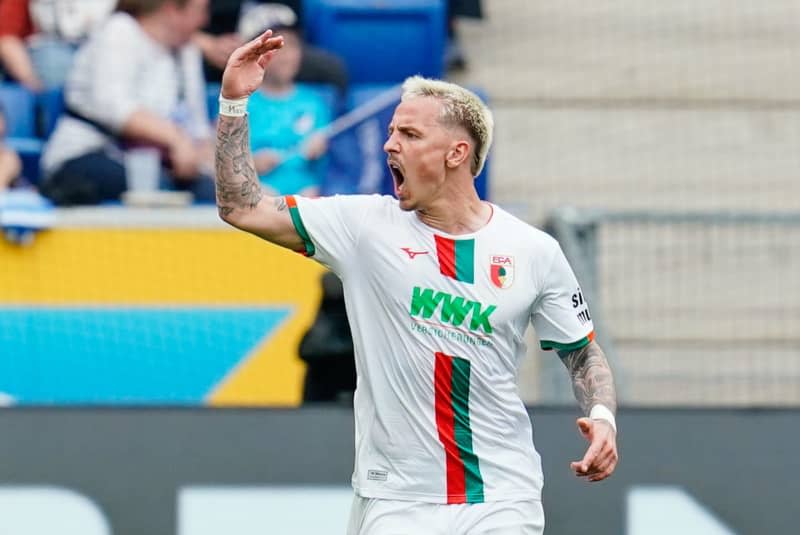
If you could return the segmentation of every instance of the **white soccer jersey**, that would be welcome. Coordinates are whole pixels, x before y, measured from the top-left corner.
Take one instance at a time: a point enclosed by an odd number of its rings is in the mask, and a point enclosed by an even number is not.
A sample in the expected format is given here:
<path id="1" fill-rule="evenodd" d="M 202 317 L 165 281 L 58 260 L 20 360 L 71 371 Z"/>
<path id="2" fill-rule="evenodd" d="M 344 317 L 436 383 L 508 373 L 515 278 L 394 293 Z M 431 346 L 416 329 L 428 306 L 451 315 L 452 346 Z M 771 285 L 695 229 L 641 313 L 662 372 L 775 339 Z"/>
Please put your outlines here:
<path id="1" fill-rule="evenodd" d="M 336 272 L 343 281 L 347 311 L 353 333 L 358 377 L 355 404 L 356 453 L 353 486 L 358 496 L 442 503 L 471 503 L 512 499 L 540 499 L 543 478 L 539 456 L 533 445 L 531 423 L 517 390 L 517 369 L 526 349 L 522 335 L 531 320 L 544 348 L 579 348 L 593 338 L 592 322 L 573 273 L 555 240 L 494 206 L 491 219 L 480 231 L 465 235 L 450 235 L 423 224 L 414 212 L 403 212 L 392 197 L 372 196 L 339 196 L 316 199 L 286 197 L 293 221 L 306 246 L 305 253 Z"/>

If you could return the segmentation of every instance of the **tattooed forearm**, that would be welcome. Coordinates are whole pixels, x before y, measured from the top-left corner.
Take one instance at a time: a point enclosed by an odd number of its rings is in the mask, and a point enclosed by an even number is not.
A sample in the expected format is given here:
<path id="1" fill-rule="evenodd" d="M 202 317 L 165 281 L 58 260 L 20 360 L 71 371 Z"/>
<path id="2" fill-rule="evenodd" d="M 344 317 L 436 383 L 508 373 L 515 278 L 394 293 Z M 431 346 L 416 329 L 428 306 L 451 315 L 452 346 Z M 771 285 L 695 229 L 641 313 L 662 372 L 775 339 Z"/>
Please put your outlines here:
<path id="1" fill-rule="evenodd" d="M 559 354 L 571 376 L 574 394 L 584 414 L 588 414 L 592 406 L 599 403 L 616 412 L 616 394 L 612 374 L 606 358 L 600 346 L 595 342 L 591 342 L 579 350 Z"/>
<path id="2" fill-rule="evenodd" d="M 217 140 L 215 152 L 215 163 L 216 201 L 220 215 L 224 218 L 236 210 L 250 210 L 256 207 L 263 195 L 258 176 L 256 172 L 250 148 L 249 124 L 246 117 L 231 117 L 220 115 L 217 130 Z"/>

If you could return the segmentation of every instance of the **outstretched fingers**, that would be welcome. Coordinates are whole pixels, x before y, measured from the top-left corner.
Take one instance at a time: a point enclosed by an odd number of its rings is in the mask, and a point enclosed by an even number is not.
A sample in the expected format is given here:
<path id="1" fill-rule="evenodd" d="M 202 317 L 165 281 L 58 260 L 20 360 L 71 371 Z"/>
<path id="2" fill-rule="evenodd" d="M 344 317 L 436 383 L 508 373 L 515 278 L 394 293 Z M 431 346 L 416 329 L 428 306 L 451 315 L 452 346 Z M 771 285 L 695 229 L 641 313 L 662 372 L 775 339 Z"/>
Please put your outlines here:
<path id="1" fill-rule="evenodd" d="M 282 48 L 284 44 L 283 36 L 272 36 L 272 30 L 266 30 L 265 32 L 244 45 L 236 52 L 237 56 L 235 59 L 243 63 L 254 61 L 260 61 L 264 55 Z"/>
<path id="2" fill-rule="evenodd" d="M 613 472 L 617 462 L 616 453 L 611 446 L 603 449 L 595 458 L 593 462 L 589 465 L 587 470 L 579 476 L 586 477 L 590 481 L 598 481 L 607 477 Z"/>
<path id="3" fill-rule="evenodd" d="M 615 433 L 609 424 L 603 421 L 594 421 L 582 418 L 577 421 L 581 432 L 590 444 L 582 460 L 570 463 L 571 468 L 578 477 L 585 478 L 590 481 L 600 481 L 611 475 L 615 469 L 618 459 Z"/>

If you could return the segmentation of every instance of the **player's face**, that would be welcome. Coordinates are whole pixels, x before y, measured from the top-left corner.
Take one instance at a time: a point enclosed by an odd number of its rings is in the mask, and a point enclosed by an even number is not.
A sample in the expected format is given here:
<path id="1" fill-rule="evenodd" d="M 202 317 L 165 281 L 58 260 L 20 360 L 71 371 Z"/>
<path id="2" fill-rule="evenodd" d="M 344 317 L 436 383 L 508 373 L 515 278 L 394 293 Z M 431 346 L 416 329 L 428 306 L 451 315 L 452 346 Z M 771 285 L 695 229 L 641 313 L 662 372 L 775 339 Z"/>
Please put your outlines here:
<path id="1" fill-rule="evenodd" d="M 441 192 L 445 181 L 446 173 L 445 157 L 454 142 L 453 134 L 439 122 L 441 102 L 431 97 L 418 97 L 401 102 L 396 109 L 389 127 L 389 136 L 383 148 L 388 156 L 387 162 L 393 175 L 395 194 L 399 201 L 401 209 L 409 211 L 426 208 Z"/>

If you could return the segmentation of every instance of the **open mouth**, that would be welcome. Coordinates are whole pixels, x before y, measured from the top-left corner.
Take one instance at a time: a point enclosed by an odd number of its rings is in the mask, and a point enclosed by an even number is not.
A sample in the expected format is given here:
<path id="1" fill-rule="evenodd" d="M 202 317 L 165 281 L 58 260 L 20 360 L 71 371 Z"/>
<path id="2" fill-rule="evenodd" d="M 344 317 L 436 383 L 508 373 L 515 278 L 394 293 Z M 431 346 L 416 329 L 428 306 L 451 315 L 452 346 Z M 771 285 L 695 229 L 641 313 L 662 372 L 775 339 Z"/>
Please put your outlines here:
<path id="1" fill-rule="evenodd" d="M 399 165 L 394 162 L 390 161 L 388 163 L 391 173 L 393 177 L 396 190 L 399 190 L 404 183 L 405 177 Z"/>

